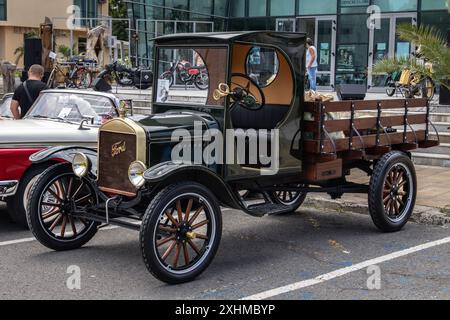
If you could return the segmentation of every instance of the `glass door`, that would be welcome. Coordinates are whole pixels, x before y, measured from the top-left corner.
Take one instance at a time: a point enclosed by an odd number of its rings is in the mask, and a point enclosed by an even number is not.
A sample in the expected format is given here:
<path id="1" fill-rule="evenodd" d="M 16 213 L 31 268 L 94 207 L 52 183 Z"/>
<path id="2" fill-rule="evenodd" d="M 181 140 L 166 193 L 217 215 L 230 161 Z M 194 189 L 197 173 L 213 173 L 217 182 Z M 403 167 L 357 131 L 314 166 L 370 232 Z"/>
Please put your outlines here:
<path id="1" fill-rule="evenodd" d="M 319 17 L 304 17 L 298 18 L 297 27 L 297 32 L 304 32 L 313 40 L 317 50 L 318 73 L 317 74 L 317 84 L 319 90 L 329 90 L 334 88 L 335 82 L 335 65 L 336 31 L 337 31 L 336 24 L 336 16 L 321 16 Z"/>
<path id="2" fill-rule="evenodd" d="M 368 87 L 371 88 L 384 87 L 387 75 L 383 74 L 375 74 L 372 68 L 374 64 L 385 58 L 397 58 L 408 57 L 412 53 L 414 53 L 414 49 L 411 43 L 400 40 L 397 34 L 397 27 L 401 24 L 409 23 L 416 25 L 417 23 L 417 14 L 386 14 L 381 16 L 379 24 L 374 28 L 370 29 L 369 47 L 368 76 Z"/>
<path id="3" fill-rule="evenodd" d="M 277 19 L 276 22 L 276 31 L 285 32 L 295 32 L 296 28 L 296 20 L 294 19 Z"/>

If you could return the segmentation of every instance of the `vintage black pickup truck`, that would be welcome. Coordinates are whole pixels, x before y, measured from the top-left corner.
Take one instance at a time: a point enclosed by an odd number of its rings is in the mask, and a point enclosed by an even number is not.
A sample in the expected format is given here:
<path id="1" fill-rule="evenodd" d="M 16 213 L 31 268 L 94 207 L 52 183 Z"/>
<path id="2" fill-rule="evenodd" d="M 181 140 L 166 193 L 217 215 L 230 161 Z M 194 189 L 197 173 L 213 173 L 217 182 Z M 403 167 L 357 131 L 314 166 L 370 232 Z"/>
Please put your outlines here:
<path id="1" fill-rule="evenodd" d="M 338 199 L 345 193 L 367 193 L 370 213 L 376 227 L 385 232 L 395 232 L 403 228 L 412 214 L 416 199 L 417 181 L 410 150 L 435 146 L 440 142 L 430 139 L 433 126 L 429 119 L 429 105 L 426 99 L 326 102 L 322 100 L 305 101 L 304 81 L 305 73 L 305 34 L 296 33 L 262 32 L 237 32 L 163 36 L 155 40 L 155 78 L 153 89 L 153 114 L 138 122 L 126 118 L 123 109 L 121 116 L 106 123 L 100 128 L 98 151 L 75 146 L 46 149 L 34 155 L 30 159 L 37 163 L 53 158 L 66 161 L 50 168 L 41 175 L 32 189 L 28 204 L 28 222 L 33 233 L 42 244 L 54 250 L 68 250 L 80 247 L 89 241 L 101 227 L 111 224 L 140 231 L 140 246 L 145 264 L 151 273 L 162 281 L 173 284 L 191 281 L 204 271 L 213 260 L 221 240 L 223 207 L 238 209 L 255 217 L 293 213 L 298 209 L 308 193 L 321 192 Z M 208 89 L 203 91 L 182 83 L 171 83 L 161 75 L 171 69 L 174 61 L 182 61 L 184 70 L 201 70 L 208 73 Z M 367 184 L 357 184 L 346 181 L 348 176 L 355 168 L 368 174 Z M 385 112 L 392 109 L 402 110 L 402 115 L 385 117 Z M 410 113 L 411 108 L 421 108 L 422 114 Z M 260 196 L 245 198 L 246 191 Z"/>

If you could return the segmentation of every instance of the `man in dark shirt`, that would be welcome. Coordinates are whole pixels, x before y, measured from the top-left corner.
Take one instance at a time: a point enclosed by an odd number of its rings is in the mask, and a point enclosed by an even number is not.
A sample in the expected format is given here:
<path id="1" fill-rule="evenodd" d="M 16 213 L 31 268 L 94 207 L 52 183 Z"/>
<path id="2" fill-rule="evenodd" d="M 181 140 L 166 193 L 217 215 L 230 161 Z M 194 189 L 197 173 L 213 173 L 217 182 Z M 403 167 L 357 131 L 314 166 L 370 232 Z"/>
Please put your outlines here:
<path id="1" fill-rule="evenodd" d="M 41 81 L 44 75 L 44 68 L 39 65 L 34 65 L 29 68 L 28 74 L 28 80 L 26 81 L 17 88 L 14 93 L 11 104 L 11 111 L 15 119 L 19 119 L 23 118 L 39 96 L 40 92 L 46 88 L 46 84 Z"/>

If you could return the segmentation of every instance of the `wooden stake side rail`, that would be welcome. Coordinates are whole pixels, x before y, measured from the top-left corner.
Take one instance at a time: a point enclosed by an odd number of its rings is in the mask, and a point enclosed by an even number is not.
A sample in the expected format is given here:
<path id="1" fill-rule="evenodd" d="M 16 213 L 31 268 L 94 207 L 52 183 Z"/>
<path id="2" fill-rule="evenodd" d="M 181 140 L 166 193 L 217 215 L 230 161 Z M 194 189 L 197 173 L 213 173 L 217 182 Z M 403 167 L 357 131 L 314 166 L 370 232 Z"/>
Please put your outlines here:
<path id="1" fill-rule="evenodd" d="M 438 145 L 439 141 L 429 140 L 430 123 L 429 118 L 430 110 L 428 99 L 394 99 L 390 100 L 349 101 L 331 102 L 306 102 L 304 106 L 305 112 L 310 112 L 315 120 L 303 122 L 303 131 L 306 137 L 304 141 L 304 154 L 315 158 L 322 158 L 326 161 L 340 157 L 339 153 L 351 151 L 361 151 L 360 157 L 364 158 L 367 153 L 373 158 L 378 153 L 380 157 L 390 149 L 405 150 L 411 150 L 421 147 L 430 147 Z M 326 120 L 328 113 L 338 113 L 341 112 L 350 113 L 350 119 Z M 367 111 L 370 110 L 378 110 L 376 117 L 355 118 L 356 111 Z M 404 111 L 402 115 L 390 116 L 383 116 L 383 111 L 392 109 L 400 109 Z M 409 114 L 409 108 L 425 107 L 423 114 Z M 345 138 L 333 139 L 332 133 L 341 132 L 346 134 Z M 411 126 L 424 124 L 426 129 L 416 130 Z M 393 127 L 401 127 L 401 130 L 392 130 Z"/>

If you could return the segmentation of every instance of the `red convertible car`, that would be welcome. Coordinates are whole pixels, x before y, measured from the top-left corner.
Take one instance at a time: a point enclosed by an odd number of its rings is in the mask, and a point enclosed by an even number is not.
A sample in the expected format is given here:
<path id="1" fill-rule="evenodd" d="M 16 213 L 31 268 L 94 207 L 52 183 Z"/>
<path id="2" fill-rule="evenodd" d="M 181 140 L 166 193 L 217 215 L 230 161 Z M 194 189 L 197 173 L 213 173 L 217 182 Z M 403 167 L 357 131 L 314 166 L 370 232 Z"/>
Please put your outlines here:
<path id="1" fill-rule="evenodd" d="M 18 121 L 10 120 L 6 113 L 0 123 L 0 201 L 6 201 L 9 214 L 12 220 L 22 226 L 27 227 L 25 207 L 29 191 L 37 177 L 50 166 L 61 160 L 55 159 L 37 164 L 32 164 L 29 159 L 30 155 L 45 148 L 53 146 L 75 145 L 96 148 L 97 144 L 98 127 L 107 120 L 117 116 L 120 100 L 112 94 L 87 91 L 57 90 L 47 90 L 42 92 L 39 98 L 24 118 Z"/>

